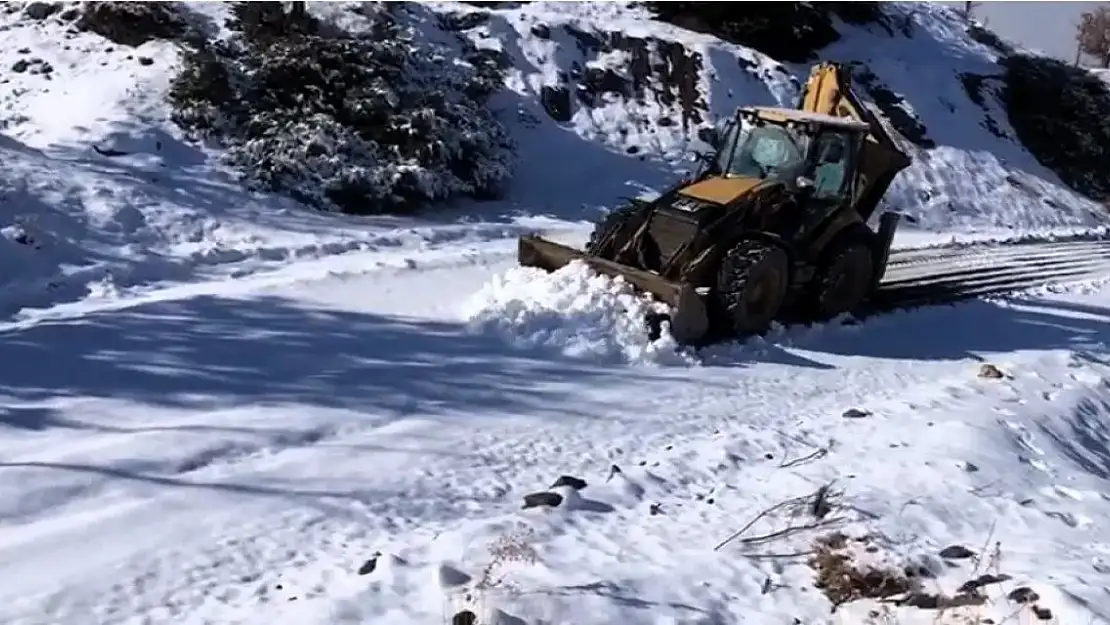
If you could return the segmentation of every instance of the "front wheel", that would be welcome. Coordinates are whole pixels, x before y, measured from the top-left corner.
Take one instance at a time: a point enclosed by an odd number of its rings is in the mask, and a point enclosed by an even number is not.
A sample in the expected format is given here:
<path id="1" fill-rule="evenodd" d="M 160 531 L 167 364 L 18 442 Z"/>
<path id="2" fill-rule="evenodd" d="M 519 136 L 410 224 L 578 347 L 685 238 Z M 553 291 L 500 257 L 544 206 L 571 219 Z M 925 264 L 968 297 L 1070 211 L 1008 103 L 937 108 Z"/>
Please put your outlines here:
<path id="1" fill-rule="evenodd" d="M 780 313 L 788 291 L 789 281 L 789 258 L 785 250 L 778 246 L 760 241 L 747 240 L 737 243 L 724 257 L 718 272 L 717 285 L 717 295 L 721 308 L 733 331 L 738 335 L 758 334 L 767 330 Z"/>
<path id="2" fill-rule="evenodd" d="M 820 319 L 829 319 L 854 310 L 865 300 L 871 290 L 874 279 L 875 264 L 871 248 L 865 241 L 854 240 L 847 243 L 831 255 L 827 264 L 818 269 L 812 290 L 814 315 Z"/>

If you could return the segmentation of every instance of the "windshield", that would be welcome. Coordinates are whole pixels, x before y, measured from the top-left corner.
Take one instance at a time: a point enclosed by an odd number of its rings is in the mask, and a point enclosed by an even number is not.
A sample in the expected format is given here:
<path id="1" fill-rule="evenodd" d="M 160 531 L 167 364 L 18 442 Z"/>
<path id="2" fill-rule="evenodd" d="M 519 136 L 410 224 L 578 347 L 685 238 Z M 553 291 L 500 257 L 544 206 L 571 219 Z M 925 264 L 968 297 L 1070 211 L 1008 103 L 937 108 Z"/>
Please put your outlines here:
<path id="1" fill-rule="evenodd" d="M 721 154 L 722 170 L 727 166 L 726 175 L 760 178 L 769 178 L 791 182 L 799 175 L 804 167 L 807 138 L 804 134 L 789 131 L 783 127 L 770 124 L 764 124 L 744 131 L 737 126 L 729 132 Z M 731 152 L 732 158 L 725 162 Z"/>

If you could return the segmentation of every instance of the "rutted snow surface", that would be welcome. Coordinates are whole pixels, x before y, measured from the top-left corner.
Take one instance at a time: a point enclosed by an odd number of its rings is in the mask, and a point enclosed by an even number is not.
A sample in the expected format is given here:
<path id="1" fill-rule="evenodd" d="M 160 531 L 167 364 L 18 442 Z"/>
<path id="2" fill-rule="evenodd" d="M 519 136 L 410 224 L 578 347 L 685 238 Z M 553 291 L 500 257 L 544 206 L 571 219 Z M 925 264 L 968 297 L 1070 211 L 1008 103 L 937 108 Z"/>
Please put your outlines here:
<path id="1" fill-rule="evenodd" d="M 477 293 L 463 310 L 467 318 L 476 328 L 497 333 L 519 346 L 555 350 L 569 357 L 601 361 L 621 361 L 634 363 L 691 364 L 697 360 L 682 353 L 671 335 L 665 329 L 661 337 L 652 341 L 647 337 L 645 320 L 651 313 L 668 313 L 666 306 L 632 290 L 624 281 L 596 274 L 581 262 L 574 262 L 552 273 L 533 268 L 518 267 L 497 275 Z"/>
<path id="2" fill-rule="evenodd" d="M 1031 585 L 1061 622 L 1106 623 L 1110 580 L 1106 450 L 1106 406 L 1110 399 L 1110 310 L 1105 293 L 1037 297 L 917 311 L 716 353 L 712 363 L 692 368 L 631 367 L 613 362 L 617 346 L 562 357 L 552 349 L 505 350 L 504 338 L 429 313 L 435 290 L 411 299 L 405 316 L 377 312 L 383 304 L 366 295 L 413 284 L 404 274 L 371 272 L 252 292 L 212 283 L 209 292 L 29 327 L 3 337 L 0 358 L 21 365 L 5 375 L 0 454 L 0 622 L 33 625 L 168 623 L 438 624 L 451 607 L 510 615 L 509 623 L 736 624 L 750 622 L 863 622 L 875 603 L 850 604 L 832 621 L 803 558 L 759 556 L 805 551 L 818 531 L 801 530 L 765 543 L 737 540 L 714 552 L 714 546 L 768 507 L 831 482 L 844 491 L 843 531 L 872 534 L 884 557 L 937 571 L 936 587 L 950 592 L 975 574 L 967 560 L 944 566 L 935 554 L 952 543 L 977 551 L 1001 543 L 1000 571 L 1014 578 L 987 591 L 993 602 L 979 613 L 999 620 L 1015 607 L 1001 597 L 1018 585 Z M 582 322 L 617 295 L 575 270 L 558 277 L 579 294 L 562 300 L 523 275 L 492 299 L 530 311 L 521 318 Z M 583 477 L 589 485 L 554 511 L 518 509 L 521 495 L 543 489 L 562 473 Z M 505 583 L 477 593 L 493 542 L 514 535 L 535 557 L 494 571 Z M 752 525 L 742 539 L 786 528 L 789 516 L 772 516 Z M 898 607 L 897 623 L 933 623 L 936 612 Z M 447 267 L 424 272 L 433 285 L 469 275 Z M 982 360 L 996 364 L 1008 377 L 997 380 L 976 377 Z M 376 551 L 382 554 L 371 573 L 355 573 Z M 861 419 L 841 416 L 849 407 L 865 412 Z"/>

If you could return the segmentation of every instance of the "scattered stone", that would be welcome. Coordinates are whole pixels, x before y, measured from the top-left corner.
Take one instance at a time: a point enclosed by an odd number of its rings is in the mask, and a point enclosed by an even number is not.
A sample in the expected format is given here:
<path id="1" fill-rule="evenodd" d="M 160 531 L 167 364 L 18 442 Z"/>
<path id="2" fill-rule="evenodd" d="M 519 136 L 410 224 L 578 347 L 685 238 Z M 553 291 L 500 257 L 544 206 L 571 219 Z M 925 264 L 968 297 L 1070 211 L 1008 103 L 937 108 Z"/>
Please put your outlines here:
<path id="1" fill-rule="evenodd" d="M 581 490 L 587 487 L 587 483 L 585 480 L 569 475 L 561 475 L 551 486 L 551 488 L 555 488 L 567 486 L 575 490 Z"/>
<path id="2" fill-rule="evenodd" d="M 872 416 L 872 412 L 861 410 L 855 408 L 851 408 L 846 411 L 842 414 L 842 417 L 851 419 L 864 418 Z"/>
<path id="3" fill-rule="evenodd" d="M 989 363 L 983 363 L 980 367 L 977 377 L 991 379 L 1000 379 L 1004 377 L 1004 375 L 1000 369 L 994 365 Z"/>
<path id="4" fill-rule="evenodd" d="M 1003 574 L 996 575 L 992 574 L 985 574 L 973 579 L 967 581 L 958 588 L 957 593 L 974 593 L 980 588 L 992 584 L 996 584 L 1008 581 L 1012 579 L 1011 575 Z"/>
<path id="5" fill-rule="evenodd" d="M 963 467 L 966 472 L 973 473 L 977 472 L 981 469 L 973 463 L 969 462 L 965 462 Z"/>
<path id="6" fill-rule="evenodd" d="M 31 53 L 31 49 L 26 47 L 22 48 L 20 48 L 17 52 L 20 54 L 27 54 Z"/>
<path id="7" fill-rule="evenodd" d="M 472 611 L 466 610 L 462 610 L 451 617 L 450 625 L 478 625 L 478 620 L 476 615 Z"/>
<path id="8" fill-rule="evenodd" d="M 378 558 L 382 555 L 378 552 L 361 565 L 357 571 L 357 575 L 363 576 L 373 572 L 376 567 Z"/>
<path id="9" fill-rule="evenodd" d="M 562 503 L 563 499 L 562 495 L 553 492 L 545 491 L 528 494 L 524 496 L 524 503 L 522 509 L 526 509 L 543 506 L 552 507 L 557 507 Z"/>
<path id="10" fill-rule="evenodd" d="M 139 56 L 137 59 L 140 65 L 147 66 L 153 65 L 154 61 L 151 57 Z"/>
<path id="11" fill-rule="evenodd" d="M 25 73 L 30 66 L 30 62 L 25 59 L 20 59 L 14 63 L 12 67 L 12 71 L 16 73 Z"/>
<path id="12" fill-rule="evenodd" d="M 551 33 L 549 25 L 538 23 L 532 26 L 530 30 L 532 34 L 538 38 L 547 40 L 550 39 Z"/>
<path id="13" fill-rule="evenodd" d="M 540 95 L 541 103 L 545 110 L 552 119 L 557 122 L 569 122 L 572 118 L 570 90 L 563 86 L 545 86 L 541 88 Z"/>
<path id="14" fill-rule="evenodd" d="M 940 557 L 948 559 L 967 559 L 975 556 L 975 553 L 971 550 L 961 545 L 950 545 L 939 552 Z"/>
<path id="15" fill-rule="evenodd" d="M 1008 593 L 1007 598 L 1011 601 L 1021 604 L 1027 604 L 1035 602 L 1040 599 L 1039 594 L 1027 586 L 1019 586 Z"/>
<path id="16" fill-rule="evenodd" d="M 614 464 L 609 466 L 609 476 L 605 478 L 606 483 L 607 482 L 613 479 L 614 476 L 625 472 L 620 471 L 620 467 Z M 647 460 L 639 461 L 639 465 L 643 466 L 647 464 Z"/>
<path id="17" fill-rule="evenodd" d="M 649 508 L 649 515 L 654 516 L 662 514 L 661 504 L 657 503 L 652 503 Z"/>
<path id="18" fill-rule="evenodd" d="M 29 2 L 24 9 L 24 12 L 29 18 L 37 20 L 43 20 L 49 17 L 61 9 L 60 3 L 52 2 Z"/>
<path id="19" fill-rule="evenodd" d="M 1036 618 L 1042 621 L 1049 621 L 1053 619 L 1053 614 L 1050 609 L 1042 607 L 1034 604 L 1031 608 Z"/>
<path id="20" fill-rule="evenodd" d="M 437 574 L 439 583 L 442 588 L 456 588 L 466 585 L 472 581 L 472 577 L 463 571 L 446 564 L 441 564 L 438 568 Z"/>

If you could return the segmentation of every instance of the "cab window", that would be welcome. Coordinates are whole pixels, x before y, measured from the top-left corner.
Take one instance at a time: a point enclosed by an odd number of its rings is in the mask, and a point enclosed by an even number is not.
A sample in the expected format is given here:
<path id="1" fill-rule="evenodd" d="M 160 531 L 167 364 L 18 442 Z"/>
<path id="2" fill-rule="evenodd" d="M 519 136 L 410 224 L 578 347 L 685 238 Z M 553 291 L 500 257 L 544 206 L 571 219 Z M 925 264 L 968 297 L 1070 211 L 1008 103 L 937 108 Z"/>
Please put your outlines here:
<path id="1" fill-rule="evenodd" d="M 840 132 L 824 132 L 816 138 L 811 154 L 810 176 L 814 182 L 813 197 L 827 200 L 842 199 L 847 196 L 850 190 L 850 179 L 853 138 L 849 134 Z"/>

